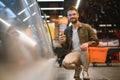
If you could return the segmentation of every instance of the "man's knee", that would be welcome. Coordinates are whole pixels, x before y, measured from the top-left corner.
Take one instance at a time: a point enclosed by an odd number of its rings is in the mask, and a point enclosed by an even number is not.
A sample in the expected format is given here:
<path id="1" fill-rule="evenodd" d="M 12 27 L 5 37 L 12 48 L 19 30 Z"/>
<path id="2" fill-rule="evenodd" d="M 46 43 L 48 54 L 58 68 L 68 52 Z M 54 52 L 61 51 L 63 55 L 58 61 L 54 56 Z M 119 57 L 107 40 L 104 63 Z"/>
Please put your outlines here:
<path id="1" fill-rule="evenodd" d="M 69 69 L 74 69 L 75 68 L 75 64 L 73 63 L 71 63 L 63 61 L 62 64 L 64 68 Z"/>
<path id="2" fill-rule="evenodd" d="M 62 64 L 64 68 L 66 68 L 67 70 L 68 65 L 67 67 L 68 64 L 63 60 Z"/>

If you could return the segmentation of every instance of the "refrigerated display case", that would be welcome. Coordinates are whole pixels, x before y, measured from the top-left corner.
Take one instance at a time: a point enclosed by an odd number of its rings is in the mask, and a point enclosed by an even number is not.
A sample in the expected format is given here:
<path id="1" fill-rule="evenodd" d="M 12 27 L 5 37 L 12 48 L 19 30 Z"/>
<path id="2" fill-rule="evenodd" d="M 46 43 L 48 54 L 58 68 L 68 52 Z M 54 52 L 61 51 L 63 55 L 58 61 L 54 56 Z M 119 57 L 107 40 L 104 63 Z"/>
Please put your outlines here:
<path id="1" fill-rule="evenodd" d="M 37 4 L 36 0 L 0 0 L 0 80 L 41 80 L 54 80 L 52 75 L 53 75 L 55 70 L 54 67 L 56 61 L 56 57 L 54 54 L 51 41 L 50 36 L 47 32 L 43 22 L 43 20 L 41 16 L 41 11 Z"/>

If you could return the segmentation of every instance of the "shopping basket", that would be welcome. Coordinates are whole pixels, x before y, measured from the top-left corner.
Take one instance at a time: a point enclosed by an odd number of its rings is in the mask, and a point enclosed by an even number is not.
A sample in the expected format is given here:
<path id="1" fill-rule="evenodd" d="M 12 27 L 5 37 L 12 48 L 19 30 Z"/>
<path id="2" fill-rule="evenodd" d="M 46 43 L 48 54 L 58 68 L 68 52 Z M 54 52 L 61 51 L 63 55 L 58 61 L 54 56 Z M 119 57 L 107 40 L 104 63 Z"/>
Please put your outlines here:
<path id="1" fill-rule="evenodd" d="M 106 60 L 108 49 L 109 48 L 97 47 L 89 47 L 89 56 L 90 62 L 105 62 Z"/>

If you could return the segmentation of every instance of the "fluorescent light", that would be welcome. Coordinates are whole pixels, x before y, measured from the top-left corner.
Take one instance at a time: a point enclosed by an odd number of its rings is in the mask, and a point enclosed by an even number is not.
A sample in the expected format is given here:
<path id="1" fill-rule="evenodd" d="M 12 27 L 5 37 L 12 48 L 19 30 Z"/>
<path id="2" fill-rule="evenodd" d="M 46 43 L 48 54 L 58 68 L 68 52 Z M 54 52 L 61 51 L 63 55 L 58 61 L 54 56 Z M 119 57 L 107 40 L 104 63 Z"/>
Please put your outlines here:
<path id="1" fill-rule="evenodd" d="M 47 20 L 47 22 L 50 22 L 50 20 Z"/>
<path id="2" fill-rule="evenodd" d="M 0 17 L 0 21 L 6 25 L 8 27 L 12 26 L 7 22 L 1 18 Z"/>
<path id="3" fill-rule="evenodd" d="M 36 13 L 35 11 L 32 15 L 32 16 L 36 15 Z"/>
<path id="4" fill-rule="evenodd" d="M 1 1 L 0 2 L 1 7 L 6 7 Z"/>
<path id="5" fill-rule="evenodd" d="M 47 22 L 50 22 L 50 20 L 47 20 Z M 44 22 L 46 22 L 45 19 Z"/>
<path id="6" fill-rule="evenodd" d="M 60 17 L 64 17 L 61 15 L 57 16 Z"/>
<path id="7" fill-rule="evenodd" d="M 24 17 L 23 22 L 24 22 L 30 18 L 30 16 L 29 16 L 25 18 Z"/>
<path id="8" fill-rule="evenodd" d="M 23 13 L 29 8 L 34 6 L 35 4 L 35 2 L 29 6 L 26 8 L 25 8 L 18 13 L 17 15 L 21 15 Z"/>
<path id="9" fill-rule="evenodd" d="M 27 5 L 28 5 L 28 2 L 25 0 L 24 0 Z"/>
<path id="10" fill-rule="evenodd" d="M 17 14 L 17 15 L 21 15 L 22 13 L 26 11 L 26 8 L 24 9 Z"/>
<path id="11" fill-rule="evenodd" d="M 46 18 L 50 18 L 50 16 L 46 16 Z M 41 17 L 44 18 L 44 16 Z"/>
<path id="12" fill-rule="evenodd" d="M 62 7 L 60 8 L 41 8 L 41 10 L 63 10 L 65 8 Z"/>
<path id="13" fill-rule="evenodd" d="M 52 2 L 57 1 L 55 2 L 63 1 L 65 0 L 36 0 L 39 2 Z"/>
<path id="14" fill-rule="evenodd" d="M 63 17 L 63 15 L 58 15 L 58 17 Z M 46 16 L 46 18 L 50 18 L 50 16 Z M 44 16 L 41 17 L 44 18 Z"/>
<path id="15" fill-rule="evenodd" d="M 29 17 L 24 18 L 23 21 L 24 22 L 30 18 L 31 16 L 27 16 Z M 33 16 L 37 14 L 36 13 L 37 12 L 32 13 L 32 17 Z"/>
<path id="16" fill-rule="evenodd" d="M 77 10 L 79 6 L 79 5 L 81 1 L 82 0 L 77 0 L 75 7 Z"/>

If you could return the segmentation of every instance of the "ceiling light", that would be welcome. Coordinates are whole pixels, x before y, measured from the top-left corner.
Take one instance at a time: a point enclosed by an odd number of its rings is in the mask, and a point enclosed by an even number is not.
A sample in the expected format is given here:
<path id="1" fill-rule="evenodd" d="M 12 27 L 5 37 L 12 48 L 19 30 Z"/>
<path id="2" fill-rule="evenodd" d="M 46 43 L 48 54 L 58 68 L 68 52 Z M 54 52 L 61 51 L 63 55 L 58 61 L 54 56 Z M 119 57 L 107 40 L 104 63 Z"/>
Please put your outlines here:
<path id="1" fill-rule="evenodd" d="M 50 18 L 50 16 L 42 16 L 42 18 L 47 17 L 45 18 Z"/>
<path id="2" fill-rule="evenodd" d="M 63 10 L 65 8 L 62 7 L 60 8 L 41 8 L 41 10 Z"/>
<path id="3" fill-rule="evenodd" d="M 45 21 L 43 22 L 50 22 L 50 20 L 45 20 L 47 21 L 43 20 Z"/>
<path id="4" fill-rule="evenodd" d="M 61 15 L 57 16 L 60 17 L 64 17 Z"/>
<path id="5" fill-rule="evenodd" d="M 12 26 L 7 22 L 1 18 L 0 17 L 0 22 L 1 22 L 7 26 L 8 27 Z"/>
<path id="6" fill-rule="evenodd" d="M 79 6 L 79 5 L 81 1 L 82 0 L 77 0 L 75 7 L 77 10 Z"/>
<path id="7" fill-rule="evenodd" d="M 55 2 L 63 1 L 65 0 L 36 0 L 39 2 L 52 2 L 57 1 Z"/>
<path id="8" fill-rule="evenodd" d="M 58 17 L 64 17 L 62 15 L 58 15 Z M 46 16 L 46 18 L 50 18 L 50 16 Z M 45 16 L 42 16 L 43 19 Z"/>

